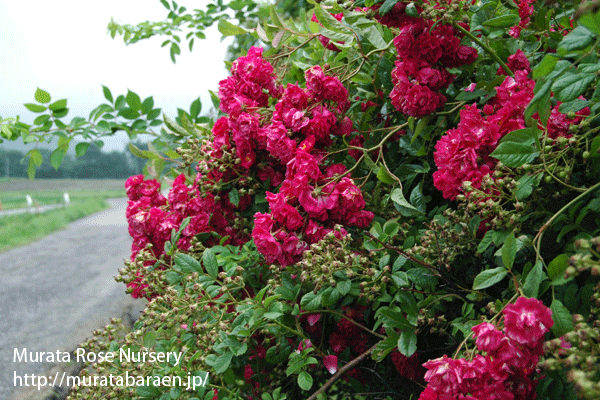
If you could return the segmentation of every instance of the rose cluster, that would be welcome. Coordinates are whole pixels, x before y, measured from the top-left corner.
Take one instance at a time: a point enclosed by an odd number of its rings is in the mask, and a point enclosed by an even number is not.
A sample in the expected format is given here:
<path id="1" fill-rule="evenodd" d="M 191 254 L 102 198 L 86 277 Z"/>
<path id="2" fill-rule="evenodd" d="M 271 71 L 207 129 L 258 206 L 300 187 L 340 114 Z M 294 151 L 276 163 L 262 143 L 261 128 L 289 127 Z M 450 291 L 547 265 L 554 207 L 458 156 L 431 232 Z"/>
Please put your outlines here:
<path id="1" fill-rule="evenodd" d="M 129 200 L 126 212 L 129 233 L 133 239 L 131 259 L 133 262 L 139 252 L 148 247 L 154 260 L 165 254 L 165 243 L 171 239 L 172 230 L 179 230 L 184 219 L 189 218 L 189 222 L 183 229 L 176 244 L 179 249 L 185 250 L 189 248 L 193 237 L 202 232 L 216 232 L 222 236 L 239 237 L 232 227 L 231 222 L 238 207 L 231 205 L 229 201 L 216 201 L 213 195 L 201 196 L 196 185 L 186 186 L 186 178 L 182 173 L 174 181 L 167 197 L 163 196 L 160 191 L 160 183 L 154 179 L 144 180 L 143 175 L 132 176 L 125 182 L 126 192 Z M 134 298 L 154 296 L 144 290 L 148 287 L 141 282 L 145 271 L 138 271 L 136 279 L 128 283 Z M 151 259 L 143 262 L 145 266 L 151 265 L 155 262 Z"/>
<path id="2" fill-rule="evenodd" d="M 473 63 L 477 57 L 477 52 L 475 48 L 460 44 L 463 35 L 451 26 L 426 19 L 412 17 L 405 15 L 406 3 L 398 2 L 391 12 L 387 14 L 381 19 L 382 23 L 400 28 L 400 32 L 393 41 L 397 51 L 396 67 L 392 70 L 392 79 L 394 87 L 390 94 L 391 101 L 395 108 L 404 114 L 415 117 L 422 117 L 432 113 L 442 107 L 446 101 L 446 97 L 439 92 L 451 84 L 455 77 L 447 69 Z"/>
<path id="3" fill-rule="evenodd" d="M 469 359 L 453 359 L 446 356 L 423 363 L 428 370 L 425 375 L 428 385 L 419 398 L 421 400 L 453 400 L 458 399 L 485 400 L 498 400 L 531 399 L 535 398 L 535 382 L 532 377 L 540 357 L 543 353 L 543 343 L 545 335 L 553 325 L 552 312 L 537 299 L 520 297 L 515 303 L 509 305 L 503 310 L 504 328 L 501 332 L 495 325 L 485 322 L 472 328 L 476 338 L 476 345 L 480 353 Z"/>
<path id="4" fill-rule="evenodd" d="M 520 19 L 519 24 L 511 28 L 509 31 L 510 36 L 517 38 L 520 36 L 521 31 L 529 25 L 531 21 L 530 18 L 534 12 L 534 8 L 533 4 L 536 0 L 520 0 L 517 5 Z"/>
<path id="5" fill-rule="evenodd" d="M 535 82 L 528 75 L 531 71 L 528 60 L 521 50 L 508 57 L 508 65 L 516 77 L 507 76 L 501 85 L 495 88 L 496 96 L 483 107 L 483 116 L 476 104 L 466 106 L 460 113 L 460 120 L 457 128 L 449 130 L 437 143 L 435 147 L 434 160 L 438 170 L 433 174 L 434 184 L 438 190 L 442 191 L 444 198 L 455 199 L 462 191 L 463 183 L 469 181 L 474 188 L 479 188 L 483 177 L 490 174 L 498 162 L 489 155 L 496 149 L 500 139 L 510 132 L 525 128 L 524 112 L 533 97 Z M 583 115 L 589 114 L 589 108 L 581 110 L 575 118 L 570 118 L 558 111 L 559 104 L 553 108 L 547 124 L 549 137 L 568 136 L 569 126 L 580 122 Z M 499 69 L 497 74 L 504 74 L 503 70 Z M 539 118 L 536 113 L 533 118 Z"/>
<path id="6" fill-rule="evenodd" d="M 266 192 L 271 213 L 256 213 L 252 235 L 258 249 L 268 262 L 289 265 L 297 261 L 310 244 L 318 242 L 337 225 L 366 227 L 373 218 L 373 213 L 364 210 L 365 203 L 361 191 L 347 174 L 346 168 L 340 164 L 326 165 L 325 149 L 332 145 L 332 136 L 348 136 L 352 129 L 352 123 L 347 117 L 341 118 L 348 106 L 348 93 L 337 77 L 326 75 L 320 66 L 315 66 L 305 72 L 306 89 L 296 84 L 288 84 L 275 108 L 267 137 L 267 148 L 272 156 L 278 159 L 285 168 L 285 176 L 278 193 Z"/>

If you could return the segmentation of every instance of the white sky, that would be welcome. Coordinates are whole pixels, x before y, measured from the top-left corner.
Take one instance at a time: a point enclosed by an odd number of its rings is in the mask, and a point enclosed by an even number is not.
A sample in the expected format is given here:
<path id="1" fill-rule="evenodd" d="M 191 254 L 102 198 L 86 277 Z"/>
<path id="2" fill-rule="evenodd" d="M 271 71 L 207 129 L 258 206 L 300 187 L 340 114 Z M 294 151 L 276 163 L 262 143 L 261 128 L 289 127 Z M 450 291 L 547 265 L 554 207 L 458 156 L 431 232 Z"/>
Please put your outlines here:
<path id="1" fill-rule="evenodd" d="M 227 76 L 223 61 L 227 46 L 214 25 L 207 33 L 208 38 L 204 41 L 196 40 L 192 54 L 188 51 L 187 42 L 181 44 L 181 54 L 174 65 L 170 60 L 168 48 L 159 46 L 167 37 L 158 37 L 126 46 L 119 35 L 113 40 L 108 33 L 107 26 L 112 16 L 117 21 L 133 24 L 147 20 L 161 20 L 166 18 L 168 12 L 158 0 L 104 0 L 100 1 L 68 0 L 37 1 L 27 0 L 0 0 L 0 117 L 20 116 L 24 122 L 31 123 L 35 117 L 22 104 L 34 101 L 34 91 L 39 87 L 51 93 L 53 101 L 67 97 L 70 111 L 65 120 L 78 116 L 87 117 L 92 109 L 104 101 L 101 85 L 109 87 L 115 97 L 131 89 L 143 98 L 153 95 L 156 107 L 160 107 L 170 116 L 175 116 L 177 107 L 188 109 L 191 102 L 200 95 L 205 113 L 211 106 L 208 90 L 217 90 L 219 80 Z M 177 3 L 190 9 L 204 7 L 208 0 L 181 0 Z M 105 143 L 105 151 L 124 148 L 125 139 Z"/>

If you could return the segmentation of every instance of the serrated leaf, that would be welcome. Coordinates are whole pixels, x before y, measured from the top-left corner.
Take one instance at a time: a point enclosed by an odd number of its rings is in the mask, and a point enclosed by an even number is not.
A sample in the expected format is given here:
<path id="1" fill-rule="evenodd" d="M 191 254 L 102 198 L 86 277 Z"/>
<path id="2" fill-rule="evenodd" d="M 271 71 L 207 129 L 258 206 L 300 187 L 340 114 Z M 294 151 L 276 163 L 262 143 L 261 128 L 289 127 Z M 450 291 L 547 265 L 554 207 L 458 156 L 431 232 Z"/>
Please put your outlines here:
<path id="1" fill-rule="evenodd" d="M 556 299 L 552 301 L 550 308 L 552 312 L 552 318 L 554 323 L 551 329 L 556 337 L 560 337 L 569 332 L 573 330 L 573 319 L 571 314 L 569 311 L 559 300 Z"/>
<path id="2" fill-rule="evenodd" d="M 225 372 L 229 367 L 232 359 L 233 357 L 233 353 L 229 352 L 221 355 L 216 359 L 214 363 L 213 368 L 216 374 L 221 374 Z"/>
<path id="3" fill-rule="evenodd" d="M 218 29 L 220 33 L 224 36 L 229 36 L 242 35 L 248 33 L 248 31 L 243 28 L 238 26 L 231 23 L 225 19 L 220 19 L 218 23 Z"/>
<path id="4" fill-rule="evenodd" d="M 401 353 L 407 357 L 411 357 L 415 352 L 417 348 L 417 337 L 414 331 L 412 330 L 410 331 L 405 331 L 401 332 L 400 337 L 398 340 L 398 348 Z"/>
<path id="5" fill-rule="evenodd" d="M 528 121 L 536 112 L 540 115 L 540 120 L 543 125 L 547 123 L 551 108 L 550 104 L 550 100 L 552 84 L 553 83 L 552 79 L 548 79 L 544 84 L 541 80 L 536 83 L 536 89 L 541 85 L 540 89 L 536 91 L 534 96 L 526 109 L 524 115 Z"/>
<path id="6" fill-rule="evenodd" d="M 342 296 L 344 296 L 350 292 L 352 285 L 351 281 L 349 280 L 344 280 L 337 283 L 336 288 Z"/>
<path id="7" fill-rule="evenodd" d="M 489 246 L 493 241 L 493 237 L 494 231 L 490 230 L 486 232 L 486 233 L 478 245 L 477 249 L 477 253 L 483 253 Z"/>
<path id="8" fill-rule="evenodd" d="M 36 113 L 40 113 L 46 111 L 47 109 L 47 107 L 45 106 L 33 103 L 27 103 L 23 105 L 28 109 L 28 110 Z"/>
<path id="9" fill-rule="evenodd" d="M 575 99 L 585 92 L 590 84 L 595 80 L 595 74 L 585 73 L 580 73 L 578 74 L 570 74 L 555 81 L 552 86 L 552 90 L 556 99 L 560 101 L 565 102 Z"/>
<path id="10" fill-rule="evenodd" d="M 400 213 L 404 216 L 412 216 L 423 213 L 420 211 L 406 200 L 404 196 L 401 188 L 396 188 L 391 192 L 390 199 L 396 204 L 399 209 Z"/>
<path id="11" fill-rule="evenodd" d="M 50 158 L 50 162 L 53 167 L 57 170 L 58 170 L 63 160 L 66 153 L 66 151 L 62 149 L 55 149 L 51 154 Z"/>
<path id="12" fill-rule="evenodd" d="M 473 286 L 473 290 L 479 290 L 487 288 L 501 281 L 508 274 L 508 270 L 503 267 L 499 267 L 492 269 L 483 271 L 476 276 L 474 280 Z"/>
<path id="13" fill-rule="evenodd" d="M 537 298 L 539 291 L 540 283 L 545 279 L 545 275 L 543 271 L 543 264 L 541 261 L 537 261 L 531 270 L 528 274 L 523 285 L 523 293 L 528 297 L 533 298 Z"/>
<path id="14" fill-rule="evenodd" d="M 175 257 L 175 264 L 180 267 L 182 271 L 188 273 L 197 272 L 202 275 L 203 271 L 202 266 L 198 260 L 188 254 L 182 253 L 178 253 Z M 214 279 L 216 277 L 211 275 Z"/>
<path id="15" fill-rule="evenodd" d="M 532 146 L 514 142 L 505 142 L 499 144 L 497 148 L 491 154 L 491 156 L 499 160 L 509 167 L 514 168 L 521 166 L 534 160 L 540 155 L 539 151 Z"/>
<path id="16" fill-rule="evenodd" d="M 550 54 L 546 54 L 542 60 L 533 70 L 533 78 L 536 80 L 549 74 L 554 68 L 559 59 L 556 55 Z"/>
<path id="17" fill-rule="evenodd" d="M 238 208 L 240 199 L 238 191 L 236 188 L 232 188 L 229 192 L 228 194 L 228 198 L 232 205 L 233 204 L 236 208 L 237 206 Z"/>
<path id="18" fill-rule="evenodd" d="M 307 372 L 303 371 L 299 374 L 298 379 L 298 383 L 299 387 L 303 390 L 310 390 L 313 384 L 313 379 L 311 375 Z"/>
<path id="19" fill-rule="evenodd" d="M 510 14 L 508 15 L 504 15 L 493 18 L 483 22 L 483 26 L 487 27 L 496 28 L 506 28 L 514 26 L 518 24 L 520 20 L 520 18 L 518 15 Z"/>
<path id="20" fill-rule="evenodd" d="M 316 295 L 312 292 L 309 292 L 302 297 L 300 305 L 304 310 L 309 311 L 315 310 L 320 308 L 322 299 L 322 295 L 320 293 Z"/>
<path id="21" fill-rule="evenodd" d="M 349 35 L 353 35 L 352 30 L 343 24 L 339 21 L 331 14 L 327 11 L 322 8 L 321 4 L 316 4 L 318 5 L 314 8 L 314 12 L 320 24 L 325 28 L 331 31 L 335 32 Z"/>
<path id="22" fill-rule="evenodd" d="M 54 111 L 57 111 L 66 108 L 67 103 L 67 99 L 62 99 L 52 103 L 47 107 L 51 110 Z"/>
<path id="23" fill-rule="evenodd" d="M 51 97 L 49 93 L 39 88 L 37 88 L 34 97 L 37 102 L 45 104 L 51 102 Z"/>
<path id="24" fill-rule="evenodd" d="M 379 15 L 382 16 L 386 14 L 391 11 L 398 2 L 400 0 L 386 0 L 381 6 L 379 9 Z"/>
<path id="25" fill-rule="evenodd" d="M 600 36 L 600 12 L 595 12 L 594 14 L 593 9 L 591 11 L 583 14 L 578 20 L 578 24 L 587 28 L 598 36 Z M 588 3 L 589 5 L 594 4 L 592 3 Z"/>
<path id="26" fill-rule="evenodd" d="M 153 329 L 149 329 L 144 335 L 143 340 L 143 346 L 149 349 L 155 346 L 156 342 L 156 333 Z"/>
<path id="27" fill-rule="evenodd" d="M 594 39 L 592 32 L 583 26 L 578 26 L 569 33 L 569 34 L 565 36 L 559 44 L 558 50 L 571 51 L 584 49 L 592 43 Z"/>
<path id="28" fill-rule="evenodd" d="M 136 116 L 138 115 L 137 112 L 140 111 L 141 107 L 141 100 L 139 95 L 134 92 L 130 90 L 128 90 L 128 92 L 125 98 L 127 104 L 129 105 L 130 109 L 136 112 Z"/>
<path id="29" fill-rule="evenodd" d="M 499 143 L 511 142 L 518 143 L 525 145 L 529 145 L 534 144 L 539 137 L 540 137 L 542 132 L 536 128 L 526 128 L 522 129 L 515 130 L 509 133 L 502 138 Z"/>
<path id="30" fill-rule="evenodd" d="M 501 256 L 503 264 L 505 268 L 510 270 L 512 268 L 514 261 L 517 249 L 516 240 L 514 235 L 514 231 L 509 234 L 504 243 L 501 249 Z"/>
<path id="31" fill-rule="evenodd" d="M 218 274 L 218 266 L 215 253 L 209 248 L 204 250 L 202 257 L 202 261 L 205 268 L 209 276 L 216 279 Z"/>
<path id="32" fill-rule="evenodd" d="M 548 273 L 549 277 L 554 285 L 565 283 L 564 274 L 569 265 L 569 261 L 570 257 L 566 254 L 560 254 L 551 261 L 548 265 Z"/>
<path id="33" fill-rule="evenodd" d="M 111 103 L 113 103 L 114 102 L 112 94 L 109 88 L 103 85 L 102 86 L 103 94 L 106 100 L 107 100 Z"/>

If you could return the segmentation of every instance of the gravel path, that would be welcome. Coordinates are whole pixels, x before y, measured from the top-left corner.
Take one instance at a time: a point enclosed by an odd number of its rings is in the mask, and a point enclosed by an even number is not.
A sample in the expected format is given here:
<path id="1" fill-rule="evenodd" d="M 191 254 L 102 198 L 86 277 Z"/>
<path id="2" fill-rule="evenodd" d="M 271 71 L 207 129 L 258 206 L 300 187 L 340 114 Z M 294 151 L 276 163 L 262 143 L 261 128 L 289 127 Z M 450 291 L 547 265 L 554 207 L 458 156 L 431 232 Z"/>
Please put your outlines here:
<path id="1" fill-rule="evenodd" d="M 14 349 L 25 348 L 29 351 L 42 352 L 70 351 L 91 335 L 91 331 L 105 325 L 111 317 L 120 316 L 126 308 L 134 307 L 136 317 L 143 306 L 142 300 L 135 300 L 124 293 L 124 286 L 113 279 L 130 253 L 131 239 L 128 234 L 125 217 L 126 199 L 110 199 L 111 208 L 76 221 L 64 229 L 29 245 L 0 254 L 0 400 L 8 399 L 14 389 L 14 374 L 22 375 L 36 373 L 48 366 L 41 363 L 21 363 L 13 361 Z"/>

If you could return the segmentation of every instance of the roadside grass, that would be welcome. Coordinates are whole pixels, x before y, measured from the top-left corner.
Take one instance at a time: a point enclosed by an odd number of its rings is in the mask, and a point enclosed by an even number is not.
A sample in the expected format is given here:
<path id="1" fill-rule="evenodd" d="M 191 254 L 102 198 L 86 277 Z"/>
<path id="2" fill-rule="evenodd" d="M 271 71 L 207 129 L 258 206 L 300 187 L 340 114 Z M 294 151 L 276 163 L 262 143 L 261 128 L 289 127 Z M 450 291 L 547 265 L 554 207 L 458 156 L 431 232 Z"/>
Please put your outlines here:
<path id="1" fill-rule="evenodd" d="M 16 215 L 0 216 L 0 252 L 4 252 L 13 248 L 24 245 L 41 238 L 53 232 L 63 228 L 71 222 L 109 207 L 106 199 L 110 198 L 125 197 L 124 181 L 120 180 L 49 180 L 5 179 L 0 182 L 0 201 L 4 210 L 28 207 L 24 196 L 31 195 L 35 205 L 63 204 L 63 193 L 68 192 L 70 199 L 70 206 L 60 207 L 40 213 L 24 213 Z"/>
<path id="2" fill-rule="evenodd" d="M 24 245 L 41 238 L 55 231 L 62 229 L 71 222 L 109 207 L 104 197 L 89 197 L 80 201 L 73 202 L 67 207 L 63 207 L 37 214 L 27 213 L 16 215 L 0 217 L 0 253 L 16 247 Z"/>
<path id="3" fill-rule="evenodd" d="M 10 178 L 0 180 L 0 210 L 8 210 L 18 208 L 26 208 L 28 205 L 25 197 L 30 194 L 35 206 L 42 205 L 60 204 L 64 203 L 63 196 L 65 192 L 69 194 L 70 202 L 80 202 L 91 197 L 111 198 L 120 197 L 125 197 L 124 180 L 80 180 L 58 179 L 40 179 L 34 180 Z"/>

